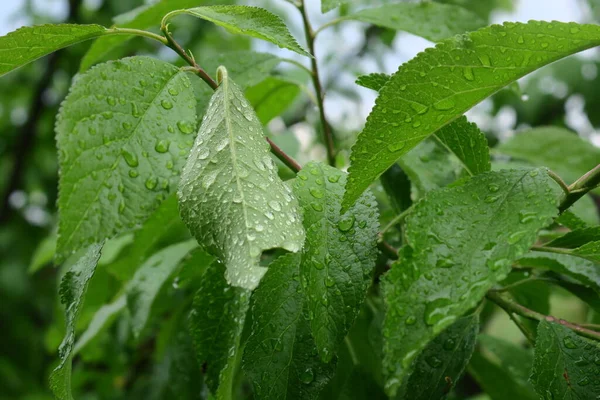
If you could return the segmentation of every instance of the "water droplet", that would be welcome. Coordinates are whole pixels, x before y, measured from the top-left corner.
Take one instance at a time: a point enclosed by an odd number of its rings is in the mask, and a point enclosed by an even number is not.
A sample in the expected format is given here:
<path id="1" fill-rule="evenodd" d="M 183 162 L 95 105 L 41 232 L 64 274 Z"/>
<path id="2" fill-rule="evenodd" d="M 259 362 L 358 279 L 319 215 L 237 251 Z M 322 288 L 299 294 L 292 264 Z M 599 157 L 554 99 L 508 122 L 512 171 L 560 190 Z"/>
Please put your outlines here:
<path id="1" fill-rule="evenodd" d="M 323 198 L 324 194 L 322 189 L 315 187 L 311 187 L 309 190 L 310 194 L 314 197 L 318 199 Z"/>
<path id="2" fill-rule="evenodd" d="M 490 57 L 486 54 L 479 54 L 478 57 L 483 66 L 488 67 L 492 66 L 491 65 L 491 62 Z"/>
<path id="3" fill-rule="evenodd" d="M 408 316 L 405 321 L 406 325 L 414 325 L 416 322 L 416 318 L 413 316 Z"/>
<path id="4" fill-rule="evenodd" d="M 125 149 L 122 149 L 122 154 L 127 164 L 131 167 L 137 167 L 139 164 L 138 157 L 133 153 L 132 153 Z"/>
<path id="5" fill-rule="evenodd" d="M 534 212 L 520 211 L 519 214 L 520 222 L 523 224 L 536 220 L 537 214 Z"/>
<path id="6" fill-rule="evenodd" d="M 463 74 L 464 78 L 470 81 L 473 81 L 474 79 L 473 69 L 470 67 L 465 67 L 463 71 Z"/>
<path id="7" fill-rule="evenodd" d="M 454 263 L 452 259 L 448 258 L 441 258 L 437 260 L 436 264 L 436 268 L 450 268 L 454 266 Z"/>
<path id="8" fill-rule="evenodd" d="M 178 121 L 177 124 L 178 129 L 184 134 L 190 134 L 194 132 L 195 126 L 192 122 L 186 121 Z"/>
<path id="9" fill-rule="evenodd" d="M 355 218 L 353 215 L 349 215 L 351 216 L 346 217 L 339 221 L 338 226 L 340 230 L 340 231 L 345 232 L 349 231 L 353 226 L 355 222 Z"/>
<path id="10" fill-rule="evenodd" d="M 173 108 L 173 103 L 171 101 L 167 100 L 163 100 L 161 101 L 161 105 L 165 110 L 169 110 Z"/>
<path id="11" fill-rule="evenodd" d="M 416 102 L 411 102 L 410 106 L 416 113 L 420 115 L 424 114 L 428 111 L 428 107 L 420 103 Z"/>
<path id="12" fill-rule="evenodd" d="M 498 199 L 498 197 L 496 196 L 487 196 L 484 200 L 485 203 L 493 203 L 497 201 Z"/>
<path id="13" fill-rule="evenodd" d="M 563 340 L 564 346 L 568 349 L 574 349 L 578 348 L 577 344 L 575 342 L 570 336 L 567 336 L 563 338 Z"/>
<path id="14" fill-rule="evenodd" d="M 578 385 L 581 386 L 587 386 L 590 382 L 590 381 L 589 377 L 585 376 L 578 381 L 577 382 Z"/>
<path id="15" fill-rule="evenodd" d="M 314 379 L 314 373 L 312 369 L 311 368 L 307 368 L 306 370 L 301 373 L 300 377 L 300 381 L 305 384 L 310 384 Z"/>
<path id="16" fill-rule="evenodd" d="M 150 190 L 154 190 L 157 187 L 158 183 L 158 179 L 155 177 L 151 177 L 147 179 L 145 183 L 145 187 Z"/>
<path id="17" fill-rule="evenodd" d="M 451 299 L 445 298 L 439 298 L 427 303 L 424 311 L 425 323 L 430 326 L 435 324 L 446 318 L 452 318 L 448 316 L 448 308 L 452 303 Z"/>
<path id="18" fill-rule="evenodd" d="M 314 202 L 312 202 L 311 205 L 312 209 L 318 212 L 322 212 L 323 211 L 323 207 L 320 203 Z"/>
<path id="19" fill-rule="evenodd" d="M 523 44 L 524 43 L 524 39 L 522 35 L 520 35 L 517 40 L 517 41 L 519 44 Z"/>
<path id="20" fill-rule="evenodd" d="M 139 176 L 139 172 L 137 170 L 133 169 L 132 168 L 129 172 L 129 177 L 134 178 L 138 177 Z"/>
<path id="21" fill-rule="evenodd" d="M 335 281 L 332 277 L 328 275 L 325 280 L 325 285 L 328 287 L 333 287 L 335 285 Z"/>
<path id="22" fill-rule="evenodd" d="M 332 175 L 328 177 L 328 181 L 331 183 L 337 183 L 339 181 L 340 177 L 340 175 Z"/>
<path id="23" fill-rule="evenodd" d="M 455 107 L 455 103 L 453 99 L 449 98 L 448 98 L 441 100 L 434 104 L 434 108 L 437 110 L 442 111 L 453 109 Z"/>
<path id="24" fill-rule="evenodd" d="M 204 189 L 208 189 L 214 182 L 216 179 L 217 172 L 216 171 L 206 174 L 202 181 L 202 186 Z"/>
<path id="25" fill-rule="evenodd" d="M 275 211 L 281 211 L 281 206 L 279 202 L 277 201 L 272 200 L 267 204 Z"/>
<path id="26" fill-rule="evenodd" d="M 391 144 L 387 147 L 390 152 L 396 152 L 400 151 L 405 147 L 406 143 L 407 142 L 399 142 L 397 143 Z"/>
<path id="27" fill-rule="evenodd" d="M 426 358 L 427 365 L 428 363 L 432 368 L 436 368 L 440 367 L 443 363 L 439 358 L 433 355 Z"/>
<path id="28" fill-rule="evenodd" d="M 488 186 L 488 190 L 493 193 L 494 193 L 498 192 L 499 188 L 499 186 L 495 184 L 491 184 L 489 185 Z"/>
<path id="29" fill-rule="evenodd" d="M 512 244 L 516 244 L 518 242 L 524 237 L 526 236 L 528 232 L 526 231 L 519 231 L 513 233 L 508 237 L 507 242 L 512 245 Z"/>
<path id="30" fill-rule="evenodd" d="M 158 140 L 155 146 L 155 151 L 159 153 L 165 153 L 169 150 L 170 142 L 166 140 Z"/>
<path id="31" fill-rule="evenodd" d="M 114 97 L 110 96 L 108 96 L 106 100 L 109 105 L 114 106 L 116 105 L 116 99 Z"/>
<path id="32" fill-rule="evenodd" d="M 173 87 L 170 87 L 168 90 L 169 94 L 173 95 L 174 96 L 178 95 L 179 93 L 177 89 Z"/>
<path id="33" fill-rule="evenodd" d="M 202 160 L 206 159 L 210 155 L 210 151 L 208 148 L 204 147 L 203 147 L 198 150 L 197 157 L 198 159 Z"/>
<path id="34" fill-rule="evenodd" d="M 445 342 L 443 346 L 444 349 L 448 351 L 451 351 L 455 349 L 456 345 L 456 343 L 454 339 L 450 338 L 448 338 Z"/>

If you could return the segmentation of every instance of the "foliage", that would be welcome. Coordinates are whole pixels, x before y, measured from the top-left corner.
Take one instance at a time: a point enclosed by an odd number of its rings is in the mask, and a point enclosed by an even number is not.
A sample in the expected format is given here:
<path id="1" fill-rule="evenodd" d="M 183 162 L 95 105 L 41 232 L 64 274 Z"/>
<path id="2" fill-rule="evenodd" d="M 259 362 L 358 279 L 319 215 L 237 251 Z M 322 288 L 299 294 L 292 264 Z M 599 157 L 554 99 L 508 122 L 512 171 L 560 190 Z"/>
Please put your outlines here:
<path id="1" fill-rule="evenodd" d="M 106 1 L 94 18 L 81 14 L 76 0 L 66 23 L 23 27 L 0 38 L 0 86 L 0 127 L 9 126 L 1 110 L 23 104 L 22 82 L 39 74 L 39 57 L 51 54 L 22 134 L 0 143 L 0 162 L 10 173 L 0 187 L 6 193 L 0 240 L 5 257 L 0 261 L 0 318 L 10 321 L 0 341 L 7 350 L 0 355 L 0 398 L 111 399 L 471 399 L 600 398 L 600 222 L 598 211 L 600 152 L 585 135 L 567 129 L 563 104 L 540 94 L 526 106 L 514 98 L 516 80 L 551 63 L 600 44 L 598 25 L 540 21 L 486 25 L 491 12 L 512 2 L 460 0 L 409 2 L 322 0 L 322 12 L 332 12 L 330 20 L 314 30 L 304 0 L 289 0 L 305 35 L 306 47 L 298 43 L 291 18 L 267 2 L 259 8 L 228 1 L 164 0 L 141 6 L 137 0 Z M 359 20 L 367 42 L 381 45 L 363 49 L 358 56 L 376 60 L 398 30 L 437 42 L 389 75 L 382 71 L 371 73 L 333 56 L 317 59 L 314 46 L 326 28 Z M 359 99 L 371 89 L 378 97 L 361 133 L 346 129 L 325 107 L 325 93 Z M 463 114 L 490 96 L 496 109 L 512 105 L 523 128 L 513 136 L 480 127 Z M 20 187 L 47 200 L 47 222 L 19 205 Z M 320 68 L 329 65 L 355 73 L 357 87 L 328 82 Z M 542 71 L 568 75 L 585 61 L 571 58 Z M 570 75 L 572 90 L 596 105 L 596 91 Z M 63 77 L 60 107 L 47 101 L 51 78 Z M 258 39 L 277 52 L 255 52 L 249 46 Z M 306 130 L 316 133 L 319 139 L 306 144 Z M 560 111 L 544 115 L 546 105 Z"/>

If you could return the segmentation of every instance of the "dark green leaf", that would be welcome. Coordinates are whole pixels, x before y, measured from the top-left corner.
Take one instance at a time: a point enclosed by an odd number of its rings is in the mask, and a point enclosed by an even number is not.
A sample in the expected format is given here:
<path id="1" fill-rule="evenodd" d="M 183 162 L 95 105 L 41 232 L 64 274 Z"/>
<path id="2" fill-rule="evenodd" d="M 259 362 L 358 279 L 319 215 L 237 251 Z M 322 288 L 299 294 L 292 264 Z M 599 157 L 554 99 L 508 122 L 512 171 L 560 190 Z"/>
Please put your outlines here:
<path id="1" fill-rule="evenodd" d="M 206 380 L 209 387 L 216 395 L 218 400 L 236 398 L 233 386 L 235 375 L 241 360 L 242 350 L 240 341 L 249 304 L 250 292 L 244 289 L 229 286 L 224 277 L 224 266 L 220 263 L 215 263 L 206 270 L 194 299 L 190 319 L 190 327 L 198 362 L 206 365 Z"/>
<path id="2" fill-rule="evenodd" d="M 90 243 L 133 228 L 147 218 L 176 186 L 195 130 L 195 100 L 187 76 L 173 65 L 146 57 L 133 57 L 124 60 L 106 63 L 96 67 L 79 77 L 63 103 L 56 126 L 56 138 L 59 151 L 60 175 L 60 196 L 58 202 L 60 214 L 57 256 L 59 260 Z M 125 97 L 122 92 L 124 86 L 132 88 Z"/>
<path id="3" fill-rule="evenodd" d="M 593 241 L 595 242 L 590 242 L 586 244 L 571 251 L 570 255 L 571 254 L 578 256 L 591 261 L 595 263 L 600 264 L 600 241 Z"/>
<path id="4" fill-rule="evenodd" d="M 304 210 L 304 225 L 306 232 L 306 240 L 302 254 L 300 275 L 306 296 L 312 334 L 315 339 L 319 353 L 325 362 L 330 361 L 352 325 L 364 300 L 367 289 L 371 281 L 377 255 L 378 212 L 375 200 L 370 193 L 366 194 L 347 212 L 340 215 L 341 201 L 343 196 L 346 174 L 336 169 L 319 163 L 311 162 L 298 173 L 294 190 Z"/>
<path id="5" fill-rule="evenodd" d="M 581 337 L 571 330 L 559 324 L 547 321 L 539 322 L 531 380 L 538 394 L 543 398 L 564 399 L 596 399 L 600 394 L 600 371 L 598 367 L 600 363 L 600 344 Z"/>
<path id="6" fill-rule="evenodd" d="M 529 387 L 533 392 L 533 388 L 528 381 L 533 363 L 533 352 L 529 349 L 525 349 L 507 341 L 493 336 L 483 334 L 478 337 L 478 342 L 498 360 L 502 368 L 508 372 L 522 387 Z"/>
<path id="7" fill-rule="evenodd" d="M 469 373 L 472 375 L 483 390 L 492 400 L 539 400 L 539 398 L 530 387 L 519 384 L 508 371 L 493 363 L 478 352 L 474 353 L 468 368 Z"/>
<path id="8" fill-rule="evenodd" d="M 382 89 L 365 127 L 353 148 L 344 204 L 344 208 L 349 207 L 369 185 L 399 158 L 428 136 L 459 117 L 466 111 L 498 90 L 532 71 L 566 56 L 600 44 L 600 26 L 569 23 L 532 21 L 527 23 L 506 23 L 502 25 L 495 25 L 441 42 L 433 49 L 428 49 L 400 67 L 398 71 Z"/>
<path id="9" fill-rule="evenodd" d="M 408 208 L 412 205 L 411 190 L 411 183 L 407 174 L 399 165 L 393 165 L 382 175 L 381 180 L 382 186 L 389 197 L 393 208 L 396 213 L 400 213 Z"/>
<path id="10" fill-rule="evenodd" d="M 73 350 L 73 354 L 77 353 L 93 340 L 101 331 L 111 324 L 118 315 L 125 309 L 126 303 L 126 296 L 120 296 L 118 299 L 111 303 L 103 306 L 96 312 L 87 329 L 81 335 L 79 339 L 75 344 Z"/>
<path id="11" fill-rule="evenodd" d="M 589 242 L 596 241 L 600 240 L 600 226 L 595 226 L 597 227 L 592 227 L 580 229 L 576 229 L 558 238 L 553 240 L 545 245 L 549 247 L 570 248 L 574 248 L 579 247 Z"/>
<path id="12" fill-rule="evenodd" d="M 95 244 L 88 247 L 82 257 L 64 274 L 60 287 L 60 291 L 61 303 L 65 305 L 66 333 L 59 349 L 60 364 L 52 371 L 50 378 L 50 387 L 57 399 L 64 400 L 73 400 L 71 389 L 71 384 L 72 352 L 75 341 L 75 331 L 78 317 L 83 303 L 90 279 L 92 278 L 95 272 L 97 264 L 101 254 L 102 244 Z"/>
<path id="13" fill-rule="evenodd" d="M 311 336 L 304 294 L 300 285 L 299 269 L 301 256 L 297 254 L 288 254 L 281 257 L 271 264 L 267 273 L 252 298 L 252 331 L 246 346 L 243 362 L 244 370 L 254 385 L 255 395 L 258 399 L 315 399 L 333 374 L 334 364 L 326 364 L 320 361 L 314 341 Z"/>
<path id="14" fill-rule="evenodd" d="M 523 255 L 536 240 L 538 230 L 549 224 L 558 213 L 557 206 L 560 190 L 553 180 L 542 170 L 515 170 L 485 173 L 474 177 L 459 186 L 433 191 L 417 205 L 406 221 L 405 234 L 408 246 L 403 247 L 398 261 L 384 279 L 384 292 L 388 309 L 384 325 L 385 343 L 384 367 L 388 375 L 388 393 L 393 394 L 404 377 L 409 373 L 412 362 L 425 346 L 456 319 L 478 304 L 488 290 L 507 275 L 514 260 Z"/>
<path id="15" fill-rule="evenodd" d="M 162 287 L 186 255 L 197 246 L 196 240 L 190 240 L 185 242 L 170 246 L 160 251 L 148 259 L 136 272 L 132 279 L 127 286 L 127 306 L 131 315 L 132 321 L 132 329 L 136 339 L 140 335 L 146 325 L 149 318 L 152 305 L 157 295 Z"/>
<path id="16" fill-rule="evenodd" d="M 457 157 L 469 175 L 473 176 L 490 170 L 491 168 L 488 144 L 487 140 L 485 136 L 474 123 L 469 123 L 463 116 L 452 123 L 438 130 L 433 136 L 436 139 L 451 153 Z"/>
<path id="17" fill-rule="evenodd" d="M 267 269 L 259 265 L 261 253 L 265 250 L 280 247 L 293 252 L 299 251 L 304 241 L 304 234 L 298 204 L 289 187 L 281 181 L 269 152 L 269 146 L 263 136 L 262 125 L 238 86 L 228 78 L 226 70 L 221 68 L 222 82 L 213 96 L 182 175 L 179 193 L 180 208 L 183 220 L 201 244 L 212 250 L 213 254 L 221 258 L 227 268 L 227 279 L 232 285 L 254 290 Z"/>
<path id="18" fill-rule="evenodd" d="M 102 26 L 94 25 L 57 24 L 59 25 L 45 25 L 30 27 L 23 27 L 4 36 L 0 37 L 0 77 L 13 70 L 29 63 L 41 57 L 66 47 L 86 40 L 104 35 L 109 31 Z"/>

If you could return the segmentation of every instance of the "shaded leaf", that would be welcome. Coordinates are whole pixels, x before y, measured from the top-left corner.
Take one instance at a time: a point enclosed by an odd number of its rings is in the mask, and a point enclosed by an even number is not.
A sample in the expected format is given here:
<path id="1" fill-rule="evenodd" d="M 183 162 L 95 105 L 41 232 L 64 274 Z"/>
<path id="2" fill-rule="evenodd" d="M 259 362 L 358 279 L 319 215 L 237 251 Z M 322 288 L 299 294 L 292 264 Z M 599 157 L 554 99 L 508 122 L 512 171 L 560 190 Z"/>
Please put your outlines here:
<path id="1" fill-rule="evenodd" d="M 579 247 L 589 242 L 596 241 L 600 240 L 600 226 L 595 226 L 597 227 L 592 227 L 573 230 L 560 237 L 555 239 L 550 242 L 544 245 L 550 247 L 571 248 Z"/>
<path id="2" fill-rule="evenodd" d="M 469 123 L 464 116 L 451 123 L 439 130 L 432 136 L 460 161 L 467 173 L 472 176 L 485 172 L 490 171 L 491 167 L 488 143 L 485 136 L 474 123 Z"/>
<path id="3" fill-rule="evenodd" d="M 270 77 L 258 84 L 247 89 L 245 93 L 246 97 L 255 110 L 260 121 L 264 125 L 287 110 L 297 97 L 300 92 L 299 86 L 295 83 L 284 79 L 274 77 Z"/>
<path id="4" fill-rule="evenodd" d="M 347 212 L 340 215 L 341 201 L 343 196 L 346 174 L 336 169 L 316 162 L 310 162 L 298 173 L 294 186 L 294 192 L 297 196 L 304 211 L 304 225 L 306 232 L 306 241 L 303 248 L 300 275 L 307 300 L 311 331 L 322 359 L 326 362 L 330 361 L 352 325 L 366 296 L 366 291 L 371 281 L 377 255 L 377 233 L 379 229 L 377 205 L 373 196 L 368 192 Z"/>
<path id="5" fill-rule="evenodd" d="M 213 96 L 182 175 L 180 189 L 178 193 L 182 218 L 191 231 L 201 244 L 208 248 L 225 263 L 227 270 L 227 279 L 232 285 L 254 290 L 267 269 L 258 265 L 263 250 L 279 247 L 294 252 L 299 251 L 305 239 L 297 202 L 290 189 L 281 181 L 269 152 L 269 147 L 263 136 L 262 125 L 238 86 L 228 78 L 226 70 L 221 68 L 222 82 Z"/>
<path id="6" fill-rule="evenodd" d="M 104 26 L 97 25 L 56 24 L 58 25 L 44 25 L 29 27 L 23 27 L 4 36 L 0 37 L 0 77 L 13 70 L 29 63 L 39 58 L 56 51 L 74 44 L 106 34 L 108 31 Z"/>
<path id="7" fill-rule="evenodd" d="M 351 163 L 343 208 L 350 206 L 367 187 L 399 158 L 427 137 L 460 116 L 466 111 L 498 90 L 534 70 L 566 56 L 600 44 L 600 26 L 555 22 L 551 23 L 532 21 L 527 23 L 506 23 L 502 25 L 494 25 L 440 42 L 435 48 L 428 49 L 402 66 L 382 89 L 365 127 L 352 150 Z"/>
<path id="8" fill-rule="evenodd" d="M 533 352 L 529 349 L 525 349 L 503 339 L 488 335 L 483 334 L 478 336 L 478 343 L 497 358 L 502 368 L 508 372 L 522 387 L 529 387 L 533 392 L 533 388 L 528 381 L 533 362 Z"/>
<path id="9" fill-rule="evenodd" d="M 213 263 L 205 272 L 193 300 L 192 310 L 190 314 L 190 329 L 199 365 L 206 365 L 206 381 L 212 392 L 216 394 L 217 399 L 229 399 L 236 398 L 233 393 L 233 381 L 242 356 L 241 337 L 249 304 L 250 292 L 244 289 L 229 286 L 224 277 L 224 266 L 220 263 Z"/>
<path id="10" fill-rule="evenodd" d="M 160 290 L 186 255 L 197 246 L 196 240 L 190 240 L 185 242 L 169 246 L 150 257 L 137 271 L 127 286 L 127 306 L 131 315 L 132 323 L 132 329 L 135 337 L 138 338 L 146 325 L 149 318 L 152 305 Z"/>
<path id="11" fill-rule="evenodd" d="M 224 6 L 209 6 L 178 10 L 169 14 L 172 16 L 186 14 L 207 20 L 219 26 L 223 27 L 232 33 L 245 35 L 268 41 L 275 44 L 281 48 L 285 48 L 306 56 L 312 57 L 309 53 L 300 46 L 290 32 L 281 18 L 264 9 L 257 7 L 238 5 L 228 5 Z"/>
<path id="12" fill-rule="evenodd" d="M 589 242 L 582 246 L 572 250 L 570 254 L 578 256 L 596 263 L 600 264 L 600 241 L 595 241 L 593 242 Z"/>
<path id="13" fill-rule="evenodd" d="M 301 256 L 297 254 L 288 254 L 279 258 L 271 264 L 267 273 L 252 298 L 252 330 L 246 346 L 243 361 L 243 367 L 246 374 L 253 383 L 255 396 L 259 399 L 315 399 L 333 374 L 335 364 L 324 364 L 319 358 L 315 344 L 310 332 L 305 296 L 300 285 L 299 269 Z"/>
<path id="14" fill-rule="evenodd" d="M 549 224 L 558 213 L 557 206 L 560 190 L 553 180 L 542 170 L 489 172 L 473 177 L 460 186 L 433 191 L 417 205 L 406 221 L 405 234 L 408 246 L 401 248 L 400 259 L 384 277 L 384 289 L 387 311 L 384 327 L 385 343 L 384 367 L 388 377 L 388 393 L 393 394 L 402 380 L 410 371 L 413 360 L 428 343 L 460 316 L 478 304 L 489 288 L 507 276 L 513 261 L 523 255 L 536 240 L 538 230 Z"/>
<path id="15" fill-rule="evenodd" d="M 480 353 L 476 352 L 471 359 L 468 369 L 470 375 L 472 375 L 483 390 L 492 400 L 538 400 L 539 398 L 533 390 L 528 386 L 519 384 L 508 371 L 487 359 Z"/>
<path id="16" fill-rule="evenodd" d="M 600 343 L 580 337 L 574 332 L 562 325 L 544 320 L 539 323 L 534 358 L 531 380 L 538 394 L 544 398 L 567 399 L 594 399 L 600 396 L 600 371 L 597 366 L 600 361 Z"/>
<path id="17" fill-rule="evenodd" d="M 61 303 L 65 305 L 66 334 L 59 348 L 59 356 L 60 360 L 59 364 L 52 372 L 50 376 L 50 387 L 57 399 L 64 400 L 73 400 L 71 389 L 72 352 L 75 341 L 75 332 L 77 321 L 87 290 L 90 279 L 93 277 L 99 259 L 101 255 L 102 244 L 95 244 L 88 247 L 82 256 L 64 275 L 60 285 L 60 293 Z"/>
<path id="18" fill-rule="evenodd" d="M 56 259 L 61 260 L 74 251 L 96 240 L 107 238 L 123 231 L 133 229 L 147 218 L 176 186 L 187 153 L 192 144 L 190 135 L 195 131 L 195 100 L 187 76 L 173 65 L 146 57 L 134 57 L 99 65 L 82 75 L 76 80 L 62 106 L 56 125 L 56 138 L 59 151 L 60 176 L 59 180 L 60 196 L 58 202 L 60 216 Z M 121 95 L 124 86 L 132 87 L 126 97 Z"/>
<path id="19" fill-rule="evenodd" d="M 104 329 L 110 325 L 126 306 L 126 296 L 120 296 L 118 299 L 111 303 L 103 306 L 94 314 L 94 316 L 86 330 L 81 335 L 79 339 L 75 344 L 73 349 L 73 353 L 76 354 L 88 344 Z"/>

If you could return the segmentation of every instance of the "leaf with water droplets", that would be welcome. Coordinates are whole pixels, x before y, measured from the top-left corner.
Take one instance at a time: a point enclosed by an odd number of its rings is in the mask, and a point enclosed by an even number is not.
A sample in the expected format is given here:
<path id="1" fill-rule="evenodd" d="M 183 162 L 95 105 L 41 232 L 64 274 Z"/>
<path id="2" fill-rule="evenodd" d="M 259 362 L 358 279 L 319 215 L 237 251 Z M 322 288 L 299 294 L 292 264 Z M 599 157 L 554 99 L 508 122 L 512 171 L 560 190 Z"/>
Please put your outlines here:
<path id="1" fill-rule="evenodd" d="M 176 9 L 191 7 L 198 5 L 201 0 L 161 0 L 151 4 L 145 5 L 117 16 L 113 18 L 114 25 L 120 28 L 137 29 L 146 29 L 160 25 L 162 17 L 170 11 Z M 135 36 L 125 35 L 112 35 L 99 38 L 92 44 L 82 60 L 80 66 L 80 72 L 85 71 L 98 62 L 104 59 L 107 54 L 132 39 Z"/>
<path id="2" fill-rule="evenodd" d="M 198 246 L 195 240 L 188 240 L 188 241 L 170 246 L 163 249 L 152 256 L 138 269 L 126 288 L 127 300 L 127 306 L 131 315 L 132 325 L 132 330 L 136 339 L 141 334 L 149 318 L 152 305 L 161 288 L 179 265 L 186 255 L 192 250 Z"/>
<path id="3" fill-rule="evenodd" d="M 312 58 L 311 54 L 302 48 L 291 34 L 283 21 L 280 17 L 262 8 L 250 6 L 238 5 L 218 5 L 216 6 L 207 6 L 178 10 L 171 13 L 172 16 L 186 14 L 207 20 L 219 26 L 223 27 L 228 31 L 232 33 L 245 35 L 264 40 L 273 43 L 281 48 L 285 48 Z"/>
<path id="4" fill-rule="evenodd" d="M 29 63 L 39 58 L 58 50 L 80 42 L 104 35 L 109 31 L 104 26 L 97 25 L 56 24 L 58 25 L 45 25 L 29 27 L 23 27 L 4 36 L 0 37 L 0 77 L 13 70 Z"/>
<path id="5" fill-rule="evenodd" d="M 259 265 L 261 253 L 265 250 L 278 247 L 294 252 L 300 251 L 304 240 L 304 235 L 298 203 L 290 188 L 281 181 L 269 152 L 269 146 L 264 139 L 261 122 L 237 85 L 228 77 L 225 68 L 220 68 L 222 82 L 212 98 L 184 170 L 178 195 L 183 219 L 197 239 L 225 263 L 227 270 L 227 279 L 232 285 L 254 290 L 267 269 Z"/>
<path id="6" fill-rule="evenodd" d="M 467 110 L 508 84 L 541 67 L 569 55 L 600 44 L 600 27 L 596 25 L 583 25 L 572 23 L 530 21 L 526 23 L 506 23 L 502 25 L 493 25 L 479 30 L 442 41 L 434 48 L 427 49 L 408 62 L 402 65 L 382 89 L 364 128 L 352 150 L 348 182 L 344 199 L 344 208 L 349 207 L 369 185 L 397 160 L 424 139 L 463 114 Z M 452 101 L 453 107 L 443 110 L 435 109 L 434 104 Z M 398 151 L 391 151 L 390 146 Z"/>
<path id="7" fill-rule="evenodd" d="M 208 386 L 218 399 L 227 400 L 239 397 L 232 392 L 235 375 L 240 364 L 242 355 L 241 338 L 250 299 L 250 292 L 244 289 L 230 286 L 224 278 L 224 266 L 220 263 L 213 263 L 203 274 L 197 291 L 194 297 L 192 308 L 189 319 L 190 323 L 190 330 L 196 353 L 197 360 L 200 365 L 206 365 L 206 371 L 205 375 Z"/>
<path id="8" fill-rule="evenodd" d="M 427 344 L 455 320 L 477 304 L 491 287 L 507 276 L 514 260 L 525 254 L 536 239 L 538 230 L 549 224 L 558 213 L 557 205 L 561 192 L 559 186 L 542 170 L 506 170 L 476 175 L 459 186 L 432 191 L 417 204 L 407 220 L 405 230 L 406 246 L 401 249 L 400 259 L 384 277 L 384 293 L 387 309 L 384 325 L 384 367 L 388 377 L 388 393 L 393 394 L 404 377 L 410 372 L 413 361 Z M 523 222 L 518 210 L 536 211 L 536 217 Z"/>
<path id="9" fill-rule="evenodd" d="M 299 273 L 301 258 L 301 254 L 287 254 L 273 262 L 257 290 L 252 297 L 251 313 L 253 322 L 250 336 L 246 345 L 243 360 L 243 368 L 254 387 L 254 395 L 259 399 L 316 399 L 319 393 L 332 376 L 335 368 L 335 363 L 324 364 L 320 359 L 313 339 L 310 332 L 306 299 L 301 286 Z"/>
<path id="10" fill-rule="evenodd" d="M 419 3 L 406 3 L 388 4 L 375 8 L 367 8 L 350 14 L 342 18 L 346 20 L 355 20 L 394 30 L 405 31 L 435 42 L 464 32 L 473 31 L 486 25 L 485 21 L 475 14 L 465 8 L 453 5 L 430 2 L 423 2 Z"/>
<path id="11" fill-rule="evenodd" d="M 532 267 L 549 270 L 555 272 L 566 275 L 577 280 L 583 284 L 591 288 L 600 294 L 600 270 L 598 264 L 581 258 L 565 254 L 560 254 L 545 252 L 539 252 L 531 252 L 522 257 L 518 260 L 518 264 L 525 267 Z"/>
<path id="12" fill-rule="evenodd" d="M 371 281 L 377 255 L 377 233 L 379 228 L 377 206 L 375 199 L 370 193 L 366 193 L 347 213 L 340 214 L 341 203 L 346 178 L 346 174 L 339 170 L 320 163 L 310 162 L 299 172 L 294 185 L 294 190 L 304 210 L 304 225 L 306 232 L 306 241 L 303 248 L 300 275 L 307 299 L 311 330 L 316 342 L 319 353 L 324 361 L 329 362 L 354 322 L 366 295 L 366 291 Z"/>
<path id="13" fill-rule="evenodd" d="M 133 57 L 99 65 L 78 77 L 61 107 L 56 126 L 56 137 L 59 154 L 60 173 L 59 182 L 60 195 L 58 202 L 60 219 L 58 232 L 57 259 L 63 259 L 74 251 L 88 244 L 134 228 L 145 220 L 176 187 L 187 154 L 192 144 L 192 138 L 175 128 L 183 120 L 195 125 L 195 103 L 193 91 L 186 75 L 173 65 L 146 57 Z M 158 153 L 155 148 L 160 140 L 169 141 L 168 151 Z M 126 96 L 121 96 L 123 86 L 131 87 Z M 169 110 L 163 106 L 165 100 L 174 105 Z M 171 94 L 170 89 L 176 89 L 177 95 Z M 172 134 L 169 127 L 174 127 Z"/>
<path id="14" fill-rule="evenodd" d="M 469 361 L 474 349 L 479 329 L 479 316 L 475 314 L 461 318 L 456 321 L 431 342 L 426 347 L 415 362 L 414 371 L 408 378 L 402 388 L 405 392 L 397 399 L 418 400 L 441 399 L 456 385 Z"/>
<path id="15" fill-rule="evenodd" d="M 597 399 L 600 394 L 600 343 L 578 336 L 575 332 L 560 324 L 544 320 L 539 323 L 535 349 L 532 373 L 530 379 L 539 395 L 546 399 Z"/>
<path id="16" fill-rule="evenodd" d="M 64 275 L 61 282 L 59 291 L 61 302 L 65 306 L 66 332 L 65 336 L 59 348 L 59 353 L 60 363 L 52 372 L 50 376 L 50 387 L 57 399 L 64 400 L 73 400 L 71 389 L 71 384 L 72 352 L 75 341 L 75 332 L 77 321 L 87 290 L 89 282 L 95 272 L 97 264 L 101 254 L 102 244 L 94 244 L 85 250 L 85 252 Z"/>

